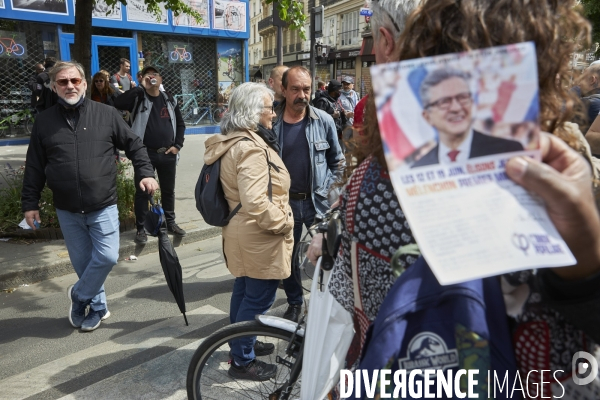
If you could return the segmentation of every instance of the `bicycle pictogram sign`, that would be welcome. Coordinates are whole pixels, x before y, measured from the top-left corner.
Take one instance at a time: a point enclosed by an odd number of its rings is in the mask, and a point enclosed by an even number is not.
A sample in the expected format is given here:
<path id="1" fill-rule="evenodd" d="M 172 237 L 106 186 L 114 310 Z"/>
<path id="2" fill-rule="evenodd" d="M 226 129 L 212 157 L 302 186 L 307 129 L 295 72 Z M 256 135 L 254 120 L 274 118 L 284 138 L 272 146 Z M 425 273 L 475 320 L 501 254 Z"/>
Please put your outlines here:
<path id="1" fill-rule="evenodd" d="M 174 49 L 170 54 L 170 61 L 173 62 L 190 62 L 192 59 L 192 54 L 186 50 L 186 45 L 182 46 L 180 46 L 176 44 L 174 44 Z"/>
<path id="2" fill-rule="evenodd" d="M 24 56 L 26 50 L 24 45 L 18 43 L 20 38 L 16 37 L 19 35 L 12 35 L 9 37 L 4 32 L 0 32 L 0 55 L 21 57 Z"/>

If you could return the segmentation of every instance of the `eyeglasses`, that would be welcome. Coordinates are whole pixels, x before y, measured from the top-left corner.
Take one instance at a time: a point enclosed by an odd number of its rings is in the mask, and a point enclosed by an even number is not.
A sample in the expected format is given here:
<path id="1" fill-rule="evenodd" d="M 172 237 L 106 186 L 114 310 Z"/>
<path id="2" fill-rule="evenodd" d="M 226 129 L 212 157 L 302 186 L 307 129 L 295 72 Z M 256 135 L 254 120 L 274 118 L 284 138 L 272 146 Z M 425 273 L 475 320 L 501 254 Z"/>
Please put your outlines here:
<path id="1" fill-rule="evenodd" d="M 60 86 L 66 86 L 71 82 L 74 86 L 78 86 L 82 81 L 82 79 L 80 78 L 73 78 L 69 79 L 66 78 L 62 79 L 56 80 L 56 83 Z"/>
<path id="2" fill-rule="evenodd" d="M 272 114 L 274 112 L 274 108 L 276 108 L 272 105 L 270 106 L 264 106 L 263 109 L 270 110 Z"/>
<path id="3" fill-rule="evenodd" d="M 147 77 L 151 78 L 156 77 L 160 77 L 160 74 L 156 73 L 151 73 L 153 74 L 148 74 L 144 75 L 144 78 Z"/>
<path id="4" fill-rule="evenodd" d="M 472 100 L 472 96 L 470 92 L 463 92 L 465 93 L 460 93 L 454 96 L 450 96 L 441 98 L 434 102 L 427 104 L 424 108 L 426 109 L 432 107 L 437 107 L 442 110 L 448 110 L 455 99 L 461 106 L 468 105 Z"/>
<path id="5" fill-rule="evenodd" d="M 103 80 L 96 80 L 93 82 L 98 83 L 102 83 L 105 81 Z"/>

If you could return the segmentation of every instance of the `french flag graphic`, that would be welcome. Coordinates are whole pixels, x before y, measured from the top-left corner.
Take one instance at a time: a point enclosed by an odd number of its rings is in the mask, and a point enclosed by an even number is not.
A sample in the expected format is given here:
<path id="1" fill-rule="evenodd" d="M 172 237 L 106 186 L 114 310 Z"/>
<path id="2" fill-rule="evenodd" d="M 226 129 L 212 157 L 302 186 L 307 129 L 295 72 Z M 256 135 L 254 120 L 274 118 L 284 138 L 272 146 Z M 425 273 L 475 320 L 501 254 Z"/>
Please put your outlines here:
<path id="1" fill-rule="evenodd" d="M 418 68 L 409 72 L 408 79 L 399 79 L 393 83 L 394 89 L 382 104 L 377 104 L 379 125 L 381 136 L 387 146 L 383 147 L 398 160 L 403 160 L 423 145 L 437 138 L 437 132 L 422 117 L 423 106 L 419 94 L 419 88 L 427 73 L 426 68 Z M 398 113 L 402 113 L 402 127 L 397 119 Z M 372 75 L 377 76 L 378 72 L 375 65 L 372 69 Z"/>

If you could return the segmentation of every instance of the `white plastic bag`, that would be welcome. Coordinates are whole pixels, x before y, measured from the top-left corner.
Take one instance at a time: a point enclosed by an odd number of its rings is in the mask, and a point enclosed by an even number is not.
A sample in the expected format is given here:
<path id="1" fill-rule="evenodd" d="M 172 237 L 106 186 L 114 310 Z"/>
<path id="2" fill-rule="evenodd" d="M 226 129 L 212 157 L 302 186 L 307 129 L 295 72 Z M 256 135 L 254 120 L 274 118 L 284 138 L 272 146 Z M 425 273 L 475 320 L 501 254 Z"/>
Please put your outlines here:
<path id="1" fill-rule="evenodd" d="M 318 259 L 312 283 L 305 338 L 302 373 L 301 400 L 319 400 L 324 398 L 339 381 L 340 371 L 344 366 L 346 355 L 354 335 L 354 328 L 351 314 L 342 307 L 334 298 L 328 290 L 328 284 L 332 271 L 324 271 L 323 284 L 324 292 L 320 289 L 318 284 L 321 267 L 321 258 Z"/>

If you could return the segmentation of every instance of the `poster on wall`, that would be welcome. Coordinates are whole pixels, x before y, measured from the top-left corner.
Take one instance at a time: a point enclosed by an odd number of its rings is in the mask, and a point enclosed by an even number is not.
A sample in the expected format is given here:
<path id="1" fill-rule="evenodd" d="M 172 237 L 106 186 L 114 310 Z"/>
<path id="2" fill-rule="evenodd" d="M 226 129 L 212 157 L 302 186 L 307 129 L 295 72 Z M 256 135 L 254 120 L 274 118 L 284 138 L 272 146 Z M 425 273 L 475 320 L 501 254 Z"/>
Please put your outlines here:
<path id="1" fill-rule="evenodd" d="M 122 14 L 121 3 L 117 2 L 114 9 L 110 6 L 103 0 L 96 0 L 92 13 L 92 18 L 97 18 L 115 20 L 122 20 Z"/>
<path id="2" fill-rule="evenodd" d="M 24 33 L 18 32 L 0 31 L 0 58 L 22 58 L 27 56 L 26 38 Z"/>
<path id="3" fill-rule="evenodd" d="M 181 42 L 172 41 L 168 41 L 167 46 L 169 54 L 169 63 L 192 63 L 192 57 L 191 48 L 189 50 L 186 48 L 191 47 L 188 42 L 180 41 Z"/>
<path id="4" fill-rule="evenodd" d="M 11 0 L 11 5 L 13 10 L 47 13 L 68 15 L 67 5 L 65 0 L 39 0 L 35 1 L 29 0 Z"/>
<path id="5" fill-rule="evenodd" d="M 199 13 L 202 17 L 202 21 L 199 23 L 192 17 L 186 14 L 181 14 L 177 16 L 173 15 L 173 25 L 178 26 L 202 27 L 207 28 L 209 27 L 208 0 L 183 0 L 183 2 Z"/>
<path id="6" fill-rule="evenodd" d="M 230 40 L 219 40 L 217 43 L 217 61 L 218 81 L 232 82 L 243 82 L 242 44 L 240 41 Z"/>
<path id="7" fill-rule="evenodd" d="M 164 6 L 159 5 L 161 8 L 161 15 L 158 21 L 154 13 L 148 12 L 144 0 L 129 0 L 127 3 L 127 21 L 134 22 L 150 23 L 161 24 L 166 25 L 168 22 L 167 15 L 167 11 Z"/>
<path id="8" fill-rule="evenodd" d="M 94 18 L 114 20 L 122 20 L 122 12 L 121 3 L 117 2 L 114 9 L 107 4 L 105 0 L 96 0 L 94 6 L 92 10 L 92 17 Z M 76 9 L 76 5 L 77 1 L 75 0 L 74 3 L 74 10 Z"/>
<path id="9" fill-rule="evenodd" d="M 239 31 L 246 31 L 246 2 L 234 1 L 214 0 L 213 9 L 213 29 Z"/>

